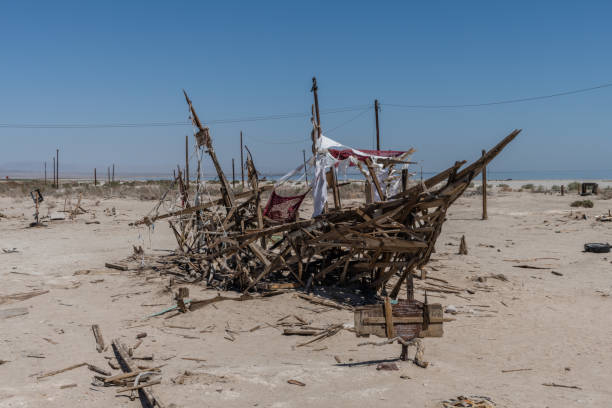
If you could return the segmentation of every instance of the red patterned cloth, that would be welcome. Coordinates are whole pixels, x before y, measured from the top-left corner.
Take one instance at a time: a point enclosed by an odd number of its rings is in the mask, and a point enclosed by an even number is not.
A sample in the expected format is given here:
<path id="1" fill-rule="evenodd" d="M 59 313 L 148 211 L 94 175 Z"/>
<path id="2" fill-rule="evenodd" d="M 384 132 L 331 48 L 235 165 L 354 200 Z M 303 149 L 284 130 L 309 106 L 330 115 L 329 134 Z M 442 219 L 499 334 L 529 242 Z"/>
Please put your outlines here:
<path id="1" fill-rule="evenodd" d="M 263 213 L 264 216 L 275 221 L 278 221 L 283 223 L 295 221 L 297 217 L 299 208 L 306 195 L 306 193 L 302 195 L 284 197 L 279 195 L 273 190 L 267 203 Z"/>
<path id="2" fill-rule="evenodd" d="M 364 161 L 368 157 L 376 156 L 381 157 L 397 157 L 407 152 L 405 151 L 379 150 L 360 150 L 358 151 L 366 154 L 359 154 L 355 151 L 351 149 L 344 149 L 342 150 L 330 148 L 328 151 L 335 159 L 340 160 L 344 160 L 351 156 L 355 157 L 358 161 Z"/>

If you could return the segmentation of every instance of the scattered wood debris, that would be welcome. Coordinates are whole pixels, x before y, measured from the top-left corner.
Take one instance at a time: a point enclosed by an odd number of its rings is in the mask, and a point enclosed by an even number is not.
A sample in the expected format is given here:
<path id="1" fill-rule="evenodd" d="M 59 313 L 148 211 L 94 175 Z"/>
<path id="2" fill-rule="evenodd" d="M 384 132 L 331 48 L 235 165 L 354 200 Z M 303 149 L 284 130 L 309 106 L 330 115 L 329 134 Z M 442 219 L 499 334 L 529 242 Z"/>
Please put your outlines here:
<path id="1" fill-rule="evenodd" d="M 556 387 L 572 389 L 582 390 L 582 388 L 578 386 L 572 385 L 567 385 L 559 384 L 552 382 L 550 383 L 544 383 L 542 384 L 543 386 Z"/>
<path id="2" fill-rule="evenodd" d="M 115 263 L 108 263 L 108 262 L 104 264 L 106 268 L 114 269 L 122 271 L 126 271 L 129 269 L 128 266 Z"/>

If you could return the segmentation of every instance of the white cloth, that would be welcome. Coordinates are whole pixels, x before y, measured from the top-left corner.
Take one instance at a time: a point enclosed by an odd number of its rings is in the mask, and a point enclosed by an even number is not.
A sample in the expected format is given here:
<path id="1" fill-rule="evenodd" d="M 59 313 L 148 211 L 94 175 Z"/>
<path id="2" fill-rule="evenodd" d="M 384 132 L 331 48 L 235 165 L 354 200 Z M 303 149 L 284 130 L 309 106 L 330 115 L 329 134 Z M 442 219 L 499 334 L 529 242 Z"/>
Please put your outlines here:
<path id="1" fill-rule="evenodd" d="M 313 218 L 321 214 L 324 210 L 327 199 L 327 184 L 325 160 L 325 156 L 321 154 L 318 154 L 315 164 L 315 176 L 313 182 L 313 204 L 314 208 L 313 213 Z"/>

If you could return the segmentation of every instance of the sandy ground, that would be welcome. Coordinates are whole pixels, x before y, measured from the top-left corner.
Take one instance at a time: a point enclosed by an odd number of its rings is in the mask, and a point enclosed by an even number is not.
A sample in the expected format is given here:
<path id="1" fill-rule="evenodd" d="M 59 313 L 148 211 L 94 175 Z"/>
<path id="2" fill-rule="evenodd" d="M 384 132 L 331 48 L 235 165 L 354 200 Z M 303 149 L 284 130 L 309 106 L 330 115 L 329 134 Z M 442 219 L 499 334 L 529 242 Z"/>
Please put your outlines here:
<path id="1" fill-rule="evenodd" d="M 92 373 L 85 366 L 37 381 L 36 375 L 86 361 L 112 371 L 104 358 L 113 352 L 97 353 L 90 325 L 99 323 L 107 344 L 115 337 L 132 346 L 138 332 L 148 333 L 135 355 L 154 354 L 152 365 L 164 365 L 162 383 L 153 387 L 167 406 L 194 407 L 438 407 L 443 399 L 464 395 L 487 395 L 501 407 L 612 407 L 612 296 L 612 254 L 582 253 L 584 242 L 612 242 L 612 224 L 595 221 L 594 216 L 612 209 L 612 201 L 594 199 L 595 208 L 577 211 L 587 214 L 587 220 L 570 213 L 569 203 L 577 197 L 516 193 L 496 193 L 489 198 L 489 221 L 480 221 L 480 196 L 463 197 L 452 207 L 427 272 L 476 293 L 444 294 L 429 299 L 460 310 L 454 322 L 446 323 L 444 338 L 424 339 L 429 367 L 423 370 L 410 362 L 397 362 L 400 346 L 356 346 L 363 341 L 348 330 L 308 347 L 295 347 L 305 339 L 286 336 L 273 324 L 288 314 L 295 314 L 317 326 L 333 323 L 353 324 L 352 312 L 318 307 L 289 293 L 270 298 L 240 302 L 227 301 L 170 319 L 146 317 L 174 304 L 170 293 L 162 291 L 168 277 L 148 279 L 134 271 L 122 272 L 104 268 L 104 263 L 130 256 L 133 245 L 143 245 L 149 255 L 174 248 L 174 240 L 165 224 L 159 224 L 152 235 L 145 229 L 135 229 L 127 223 L 147 213 L 154 203 L 131 200 L 84 201 L 83 207 L 91 212 L 70 220 L 50 222 L 46 228 L 24 228 L 31 221 L 32 201 L 0 198 L 0 211 L 9 218 L 0 218 L 0 248 L 17 248 L 19 252 L 0 255 L 1 296 L 40 289 L 50 292 L 23 301 L 3 300 L 0 309 L 28 308 L 25 315 L 0 320 L 0 360 L 9 361 L 0 365 L 0 407 L 140 406 L 139 401 L 116 395 L 116 387 L 92 387 Z M 379 360 L 394 360 L 400 371 L 376 371 Z M 216 292 L 192 286 L 191 298 L 215 297 Z M 200 373 L 179 386 L 171 381 L 186 370 Z M 468 256 L 457 255 L 459 238 L 465 234 L 469 249 Z M 480 283 L 474 279 L 504 273 L 509 282 L 489 278 Z M 582 389 L 547 387 L 542 383 L 574 384 Z M 227 326 L 237 333 L 233 342 L 224 337 Z M 533 265 L 551 269 L 522 269 L 515 265 Z M 290 378 L 307 384 L 303 387 L 286 383 Z M 116 207 L 116 215 L 105 215 L 104 209 Z M 92 271 L 87 275 L 74 273 L 86 269 Z M 205 359 L 199 363 L 182 357 Z M 72 383 L 77 387 L 59 388 Z M 172 328 L 168 325 L 196 328 Z"/>

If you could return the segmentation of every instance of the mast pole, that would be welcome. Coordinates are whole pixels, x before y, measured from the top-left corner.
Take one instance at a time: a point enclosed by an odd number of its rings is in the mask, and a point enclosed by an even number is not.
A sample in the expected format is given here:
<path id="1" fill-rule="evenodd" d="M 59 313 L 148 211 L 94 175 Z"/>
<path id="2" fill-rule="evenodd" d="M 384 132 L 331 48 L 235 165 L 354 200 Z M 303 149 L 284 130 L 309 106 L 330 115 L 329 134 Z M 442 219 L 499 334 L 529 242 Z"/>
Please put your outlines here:
<path id="1" fill-rule="evenodd" d="M 379 104 L 377 99 L 375 99 L 374 104 L 375 115 L 376 131 L 376 149 L 380 151 L 380 141 L 379 122 L 379 114 L 378 114 L 380 107 L 379 109 Z"/>

